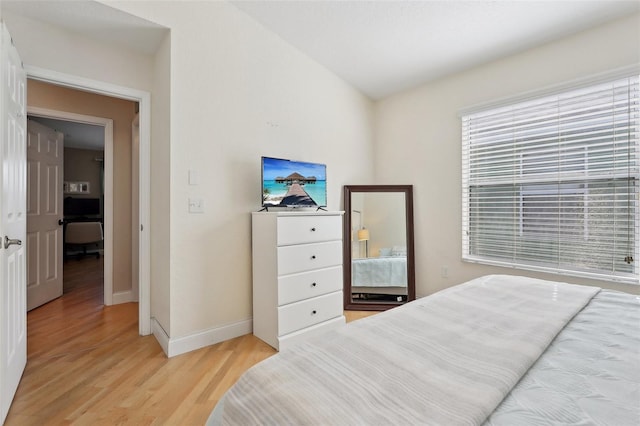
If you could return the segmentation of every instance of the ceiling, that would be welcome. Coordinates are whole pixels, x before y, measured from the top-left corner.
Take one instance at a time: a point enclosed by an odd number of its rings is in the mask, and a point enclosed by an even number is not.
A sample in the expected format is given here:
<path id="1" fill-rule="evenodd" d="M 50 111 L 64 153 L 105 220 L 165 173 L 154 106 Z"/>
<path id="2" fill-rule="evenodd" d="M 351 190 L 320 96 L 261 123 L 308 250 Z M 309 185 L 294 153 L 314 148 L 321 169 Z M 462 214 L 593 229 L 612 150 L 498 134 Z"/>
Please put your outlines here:
<path id="1" fill-rule="evenodd" d="M 377 100 L 435 79 L 532 48 L 606 22 L 640 11 L 640 1 L 584 0 L 529 1 L 523 0 L 477 0 L 473 1 L 445 0 L 390 0 L 370 1 L 348 0 L 335 1 L 323 0 L 292 1 L 288 0 L 229 0 L 232 4 L 292 45 L 324 66 L 371 98 Z M 98 40 L 123 46 L 147 54 L 155 53 L 169 29 L 92 0 L 2 0 L 2 10 L 53 24 Z"/>
<path id="2" fill-rule="evenodd" d="M 346 0 L 333 1 L 325 0 L 229 0 L 233 5 L 374 100 L 417 86 L 426 82 L 519 52 L 618 18 L 640 12 L 640 1 L 528 0 L 474 0 L 470 1 L 448 0 L 382 0 L 378 1 Z M 155 53 L 169 29 L 92 0 L 2 0 L 2 10 L 60 26 L 88 37 L 119 45 L 147 54 Z"/>
<path id="3" fill-rule="evenodd" d="M 64 134 L 64 148 L 75 148 L 104 151 L 104 127 L 100 126 L 41 117 L 29 116 L 30 119 Z"/>
<path id="4" fill-rule="evenodd" d="M 288 42 L 375 100 L 438 78 L 529 49 L 606 22 L 640 11 L 640 1 L 443 1 L 409 1 L 405 0 L 371 1 L 251 1 L 243 0 L 231 2 Z"/>

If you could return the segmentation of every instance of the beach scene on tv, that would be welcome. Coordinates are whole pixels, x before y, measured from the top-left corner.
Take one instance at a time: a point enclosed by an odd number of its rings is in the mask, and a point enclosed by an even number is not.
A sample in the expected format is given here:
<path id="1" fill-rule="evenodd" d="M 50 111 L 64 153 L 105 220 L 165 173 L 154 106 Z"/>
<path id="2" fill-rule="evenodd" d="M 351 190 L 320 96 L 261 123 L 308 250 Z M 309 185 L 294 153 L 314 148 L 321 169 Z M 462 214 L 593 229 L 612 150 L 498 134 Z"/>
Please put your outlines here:
<path id="1" fill-rule="evenodd" d="M 263 157 L 262 161 L 263 167 L 262 175 L 263 179 L 262 197 L 264 207 L 290 207 L 294 206 L 307 207 L 326 207 L 326 166 L 322 164 L 310 163 Z"/>

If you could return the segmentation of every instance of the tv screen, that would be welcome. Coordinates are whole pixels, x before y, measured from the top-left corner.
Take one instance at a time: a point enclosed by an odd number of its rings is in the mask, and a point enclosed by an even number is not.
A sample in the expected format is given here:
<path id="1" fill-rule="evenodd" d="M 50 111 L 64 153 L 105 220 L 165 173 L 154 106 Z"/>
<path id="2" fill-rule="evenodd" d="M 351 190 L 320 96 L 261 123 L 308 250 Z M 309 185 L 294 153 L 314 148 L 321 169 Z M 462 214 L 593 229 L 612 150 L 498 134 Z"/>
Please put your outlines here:
<path id="1" fill-rule="evenodd" d="M 262 157 L 262 207 L 326 207 L 326 165 L 322 164 L 297 161 L 267 157 Z"/>

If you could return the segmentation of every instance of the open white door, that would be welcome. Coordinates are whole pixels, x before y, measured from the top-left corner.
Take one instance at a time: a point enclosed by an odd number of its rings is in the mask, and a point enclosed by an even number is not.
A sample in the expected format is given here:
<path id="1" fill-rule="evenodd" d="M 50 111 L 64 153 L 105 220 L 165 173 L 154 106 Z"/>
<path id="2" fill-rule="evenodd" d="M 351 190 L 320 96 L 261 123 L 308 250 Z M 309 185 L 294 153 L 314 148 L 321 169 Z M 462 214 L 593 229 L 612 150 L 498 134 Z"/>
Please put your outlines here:
<path id="1" fill-rule="evenodd" d="M 25 142 L 26 114 L 26 74 L 6 27 L 2 24 L 0 47 L 0 155 L 0 238 L 2 238 L 0 252 L 0 420 L 4 422 L 26 364 L 26 251 L 23 242 L 26 238 L 26 150 Z"/>
<path id="2" fill-rule="evenodd" d="M 31 310 L 56 298 L 63 294 L 63 243 L 62 222 L 63 216 L 62 205 L 63 155 L 64 151 L 62 134 L 32 120 L 27 120 L 27 127 L 27 240 L 26 244 L 27 254 L 27 310 Z"/>

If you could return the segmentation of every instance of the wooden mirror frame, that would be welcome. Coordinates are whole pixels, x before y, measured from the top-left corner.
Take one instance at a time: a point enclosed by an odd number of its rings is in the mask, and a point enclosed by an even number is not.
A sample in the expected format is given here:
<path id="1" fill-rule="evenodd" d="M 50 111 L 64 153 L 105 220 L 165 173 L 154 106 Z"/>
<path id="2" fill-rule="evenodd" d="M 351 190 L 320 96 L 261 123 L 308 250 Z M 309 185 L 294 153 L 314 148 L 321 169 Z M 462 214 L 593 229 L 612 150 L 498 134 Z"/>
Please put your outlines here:
<path id="1" fill-rule="evenodd" d="M 352 253 L 351 236 L 352 230 L 351 221 L 351 193 L 366 192 L 386 192 L 405 193 L 406 234 L 407 266 L 407 301 L 415 300 L 415 265 L 414 242 L 413 199 L 413 185 L 344 185 L 344 205 L 345 215 L 343 223 L 343 241 L 344 303 L 344 310 L 386 310 L 401 305 L 407 302 L 363 302 L 353 300 L 351 288 L 352 262 Z"/>

